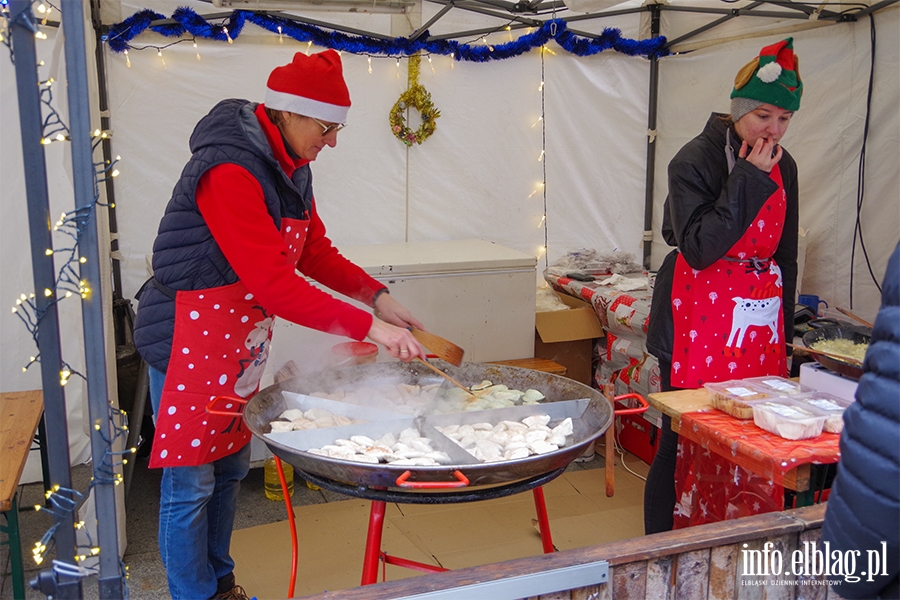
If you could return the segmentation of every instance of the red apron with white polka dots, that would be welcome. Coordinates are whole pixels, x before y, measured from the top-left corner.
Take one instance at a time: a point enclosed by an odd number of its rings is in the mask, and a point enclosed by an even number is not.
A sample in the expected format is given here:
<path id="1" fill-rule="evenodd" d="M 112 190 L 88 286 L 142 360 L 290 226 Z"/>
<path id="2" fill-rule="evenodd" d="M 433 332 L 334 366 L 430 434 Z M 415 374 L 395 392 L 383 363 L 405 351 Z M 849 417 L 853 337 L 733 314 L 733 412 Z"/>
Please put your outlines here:
<path id="1" fill-rule="evenodd" d="M 231 285 L 202 290 L 177 292 L 173 343 L 157 420 L 150 467 L 195 466 L 208 463 L 238 451 L 249 442 L 251 435 L 240 416 L 244 405 L 221 400 L 216 405 L 216 410 L 233 411 L 235 416 L 210 415 L 204 409 L 218 395 L 246 398 L 256 392 L 265 367 L 275 317 L 254 301 L 253 296 L 240 281 Z M 308 221 L 282 219 L 282 233 L 288 248 L 287 260 L 297 264 L 304 245 Z"/>
<path id="2" fill-rule="evenodd" d="M 674 323 L 674 338 L 671 383 L 674 387 L 699 388 L 705 383 L 758 376 L 787 374 L 783 327 L 781 270 L 772 258 L 781 238 L 785 220 L 787 203 L 779 166 L 775 165 L 769 175 L 779 188 L 767 200 L 744 235 L 722 258 L 703 270 L 693 270 L 679 253 L 676 262 L 672 292 L 672 311 Z"/>

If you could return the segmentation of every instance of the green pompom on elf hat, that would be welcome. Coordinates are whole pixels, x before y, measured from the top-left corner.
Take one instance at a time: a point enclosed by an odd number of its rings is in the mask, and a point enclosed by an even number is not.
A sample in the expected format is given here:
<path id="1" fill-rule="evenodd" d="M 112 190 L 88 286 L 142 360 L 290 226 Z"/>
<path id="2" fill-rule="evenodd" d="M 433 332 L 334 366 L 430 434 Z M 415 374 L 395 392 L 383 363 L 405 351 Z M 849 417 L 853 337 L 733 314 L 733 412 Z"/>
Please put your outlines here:
<path id="1" fill-rule="evenodd" d="M 760 103 L 770 104 L 789 111 L 799 110 L 803 87 L 799 72 L 799 61 L 793 51 L 792 38 L 788 38 L 775 44 L 762 48 L 758 57 L 746 64 L 738 73 L 735 79 L 735 86 L 731 94 L 731 99 L 746 99 Z"/>

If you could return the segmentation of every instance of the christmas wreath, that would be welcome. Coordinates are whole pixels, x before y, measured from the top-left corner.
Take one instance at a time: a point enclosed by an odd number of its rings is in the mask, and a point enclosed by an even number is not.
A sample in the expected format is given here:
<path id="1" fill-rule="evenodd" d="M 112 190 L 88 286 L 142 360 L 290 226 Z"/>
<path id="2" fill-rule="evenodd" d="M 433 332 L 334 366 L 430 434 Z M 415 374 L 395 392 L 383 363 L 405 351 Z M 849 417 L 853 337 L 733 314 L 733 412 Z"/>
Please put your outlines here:
<path id="1" fill-rule="evenodd" d="M 419 66 L 420 58 L 417 54 L 409 58 L 409 88 L 402 93 L 390 111 L 389 120 L 393 134 L 406 145 L 421 144 L 433 134 L 436 128 L 435 120 L 440 117 L 440 111 L 436 109 L 431 99 L 431 94 L 418 82 Z M 405 116 L 405 111 L 410 108 L 418 109 L 421 119 L 421 126 L 415 131 L 408 127 Z"/>

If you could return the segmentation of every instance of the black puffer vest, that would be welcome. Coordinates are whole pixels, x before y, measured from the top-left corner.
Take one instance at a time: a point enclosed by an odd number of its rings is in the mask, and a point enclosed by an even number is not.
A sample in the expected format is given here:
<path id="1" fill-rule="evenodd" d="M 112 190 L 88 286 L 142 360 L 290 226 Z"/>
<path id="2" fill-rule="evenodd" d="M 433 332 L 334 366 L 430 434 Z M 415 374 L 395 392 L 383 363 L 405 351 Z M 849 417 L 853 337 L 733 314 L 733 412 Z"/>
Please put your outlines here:
<path id="1" fill-rule="evenodd" d="M 312 204 L 312 177 L 308 164 L 296 170 L 291 181 L 280 167 L 254 112 L 258 105 L 245 100 L 229 99 L 219 103 L 198 123 L 190 138 L 191 158 L 184 168 L 166 208 L 153 247 L 152 265 L 156 284 L 145 285 L 139 296 L 139 305 L 135 321 L 134 340 L 140 354 L 152 368 L 165 372 L 168 364 L 174 331 L 175 309 L 174 291 L 208 289 L 235 283 L 238 278 L 214 239 L 197 206 L 195 192 L 201 177 L 210 168 L 223 163 L 236 164 L 248 170 L 262 187 L 268 212 L 279 229 L 282 217 L 307 220 Z"/>

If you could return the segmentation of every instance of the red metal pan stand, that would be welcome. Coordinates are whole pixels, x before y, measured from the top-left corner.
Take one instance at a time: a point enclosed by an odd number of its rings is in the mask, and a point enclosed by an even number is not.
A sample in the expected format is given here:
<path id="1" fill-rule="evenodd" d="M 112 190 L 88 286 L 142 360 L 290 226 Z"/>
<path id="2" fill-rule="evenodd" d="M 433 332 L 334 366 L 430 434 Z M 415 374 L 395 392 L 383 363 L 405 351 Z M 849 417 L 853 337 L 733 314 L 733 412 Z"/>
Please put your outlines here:
<path id="1" fill-rule="evenodd" d="M 390 555 L 381 549 L 386 503 L 439 504 L 489 500 L 516 494 L 531 490 L 533 494 L 544 554 L 555 552 L 552 540 L 542 485 L 550 482 L 565 471 L 564 467 L 551 472 L 500 486 L 483 488 L 449 491 L 442 493 L 421 493 L 416 490 L 465 488 L 469 481 L 459 470 L 454 473 L 455 481 L 439 482 L 408 482 L 409 472 L 398 477 L 397 486 L 400 490 L 356 486 L 334 481 L 306 472 L 298 472 L 299 476 L 320 487 L 343 494 L 372 501 L 365 551 L 361 585 L 369 585 L 378 582 L 378 566 L 381 561 L 383 574 L 387 564 L 428 572 L 443 572 L 445 568 Z M 296 567 L 291 574 L 289 594 L 292 595 L 296 574 Z"/>

